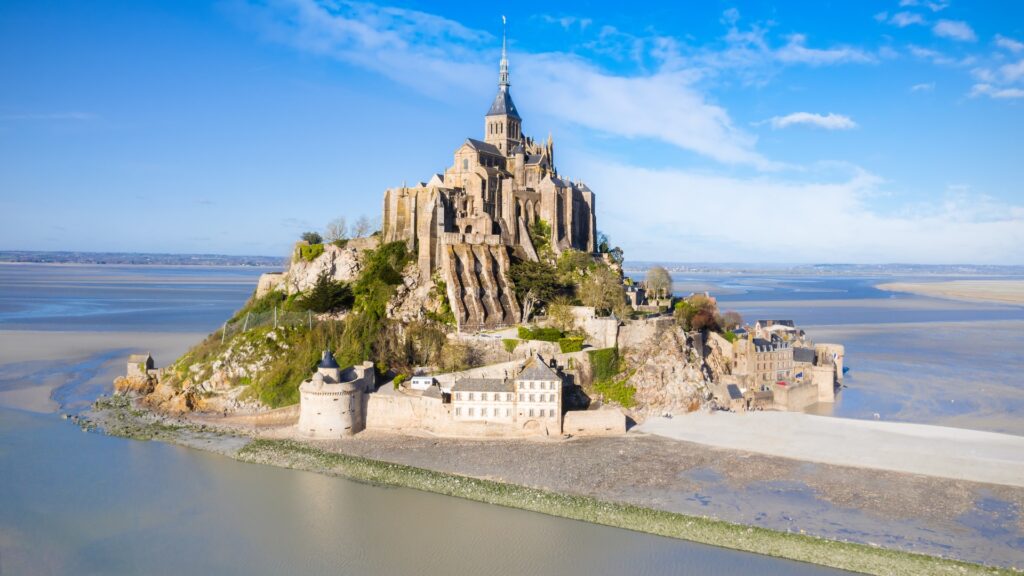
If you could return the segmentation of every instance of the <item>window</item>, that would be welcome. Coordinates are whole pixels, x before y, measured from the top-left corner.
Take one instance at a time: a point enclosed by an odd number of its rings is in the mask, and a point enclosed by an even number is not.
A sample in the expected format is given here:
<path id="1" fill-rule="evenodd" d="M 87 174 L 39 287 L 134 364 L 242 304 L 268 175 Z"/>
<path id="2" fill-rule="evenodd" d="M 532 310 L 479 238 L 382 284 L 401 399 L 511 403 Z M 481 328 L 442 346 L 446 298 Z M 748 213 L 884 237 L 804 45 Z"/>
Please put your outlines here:
<path id="1" fill-rule="evenodd" d="M 465 158 L 464 157 L 462 166 L 463 170 L 468 170 L 469 164 L 468 158 Z"/>
<path id="2" fill-rule="evenodd" d="M 510 416 L 510 409 L 506 408 L 505 411 L 505 416 L 508 417 Z"/>
<path id="3" fill-rule="evenodd" d="M 471 392 L 469 393 L 468 394 L 468 400 L 470 401 L 474 401 L 474 394 L 475 393 Z M 471 409 L 470 409 L 471 411 L 473 410 Z"/>
<path id="4" fill-rule="evenodd" d="M 535 409 L 531 408 L 529 410 L 529 416 L 532 417 L 534 416 L 534 410 Z"/>
<path id="5" fill-rule="evenodd" d="M 456 400 L 462 400 L 462 396 L 461 392 L 456 392 L 455 397 Z"/>
<path id="6" fill-rule="evenodd" d="M 469 408 L 468 409 L 468 416 L 473 417 L 474 415 L 474 409 L 475 408 L 471 407 Z"/>
<path id="7" fill-rule="evenodd" d="M 535 402 L 535 396 L 534 394 L 530 394 L 529 397 L 529 401 L 532 402 L 530 403 Z"/>
<path id="8" fill-rule="evenodd" d="M 456 416 L 461 416 L 461 411 L 462 413 L 461 407 L 456 407 L 456 408 L 455 412 Z"/>
<path id="9" fill-rule="evenodd" d="M 482 408 L 481 409 L 481 414 L 480 412 L 481 417 L 486 417 L 488 411 L 486 407 Z"/>
<path id="10" fill-rule="evenodd" d="M 481 393 L 481 401 L 487 401 L 487 393 Z"/>

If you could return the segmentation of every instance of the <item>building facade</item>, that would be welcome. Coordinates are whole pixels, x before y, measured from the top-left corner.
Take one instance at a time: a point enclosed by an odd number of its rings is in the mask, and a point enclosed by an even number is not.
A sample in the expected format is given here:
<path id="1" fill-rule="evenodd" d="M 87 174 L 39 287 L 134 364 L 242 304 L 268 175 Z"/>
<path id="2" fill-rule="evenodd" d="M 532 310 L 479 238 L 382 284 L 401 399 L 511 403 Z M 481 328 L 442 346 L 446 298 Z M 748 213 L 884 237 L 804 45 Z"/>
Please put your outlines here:
<path id="1" fill-rule="evenodd" d="M 503 43 L 498 92 L 484 118 L 484 140 L 469 138 L 455 150 L 452 165 L 442 174 L 435 174 L 426 182 L 386 190 L 384 197 L 382 234 L 385 242 L 404 241 L 416 255 L 422 280 L 427 281 L 438 270 L 445 282 L 459 329 L 511 325 L 518 322 L 520 313 L 516 298 L 506 279 L 511 256 L 523 259 L 538 260 L 538 251 L 546 248 L 557 254 L 570 249 L 594 253 L 596 248 L 595 195 L 582 181 L 572 181 L 559 175 L 554 163 L 554 143 L 550 136 L 540 143 L 522 133 L 522 119 L 511 97 L 507 58 Z M 547 235 L 535 246 L 534 240 L 540 231 Z"/>
<path id="2" fill-rule="evenodd" d="M 457 421 L 484 421 L 550 430 L 561 430 L 562 418 L 563 377 L 538 356 L 529 360 L 514 379 L 502 378 L 467 378 L 458 380 L 451 389 L 452 417 Z"/>
<path id="3" fill-rule="evenodd" d="M 321 361 L 313 375 L 299 386 L 300 398 L 300 410 L 297 432 L 304 437 L 318 439 L 334 439 L 354 435 L 365 428 L 364 395 L 373 391 L 375 384 L 375 374 L 372 361 L 342 371 L 330 351 L 324 351 Z"/>

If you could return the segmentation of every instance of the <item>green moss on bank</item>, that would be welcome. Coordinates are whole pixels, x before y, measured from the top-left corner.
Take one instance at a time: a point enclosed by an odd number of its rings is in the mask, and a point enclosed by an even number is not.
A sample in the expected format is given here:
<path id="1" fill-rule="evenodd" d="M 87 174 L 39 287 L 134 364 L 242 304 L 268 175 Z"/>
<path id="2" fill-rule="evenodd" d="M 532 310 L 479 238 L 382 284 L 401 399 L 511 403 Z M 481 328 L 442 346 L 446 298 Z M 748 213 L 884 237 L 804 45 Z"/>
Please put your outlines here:
<path id="1" fill-rule="evenodd" d="M 592 497 L 563 494 L 516 485 L 455 475 L 324 451 L 309 445 L 291 441 L 254 440 L 236 455 L 240 460 L 339 475 L 355 480 L 384 485 L 404 487 L 620 528 L 843 569 L 886 576 L 927 574 L 936 575 L 1012 574 L 1012 571 L 899 551 L 735 524 L 723 521 L 651 509 L 627 504 L 602 501 Z"/>

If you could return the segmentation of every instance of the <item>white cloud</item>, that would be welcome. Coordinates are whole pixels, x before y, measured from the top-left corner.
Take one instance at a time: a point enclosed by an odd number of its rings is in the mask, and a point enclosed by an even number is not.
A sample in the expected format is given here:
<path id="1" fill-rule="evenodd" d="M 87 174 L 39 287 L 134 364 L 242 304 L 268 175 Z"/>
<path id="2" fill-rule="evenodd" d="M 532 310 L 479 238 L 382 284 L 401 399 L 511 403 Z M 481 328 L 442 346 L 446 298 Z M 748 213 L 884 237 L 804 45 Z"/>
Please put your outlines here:
<path id="1" fill-rule="evenodd" d="M 936 85 L 934 81 L 930 83 L 921 83 L 911 86 L 910 91 L 913 92 L 929 92 L 934 91 Z"/>
<path id="2" fill-rule="evenodd" d="M 912 7 L 925 6 L 934 12 L 940 11 L 948 7 L 949 2 L 944 0 L 933 1 L 907 0 L 902 0 L 898 3 L 900 7 Z"/>
<path id="3" fill-rule="evenodd" d="M 1005 82 L 1015 82 L 1024 78 L 1024 58 L 1014 63 L 1004 65 L 999 68 L 1001 74 Z"/>
<path id="4" fill-rule="evenodd" d="M 975 62 L 974 56 L 967 56 L 960 59 L 948 56 L 938 51 L 914 45 L 908 45 L 908 50 L 913 56 L 931 61 L 933 64 L 945 66 L 969 66 Z"/>
<path id="5" fill-rule="evenodd" d="M 788 43 L 775 51 L 776 58 L 782 63 L 800 63 L 812 65 L 821 65 L 845 63 L 862 63 L 871 62 L 875 59 L 860 49 L 847 46 L 842 46 L 825 49 L 810 48 L 806 46 L 806 36 L 802 34 L 793 34 L 788 37 Z"/>
<path id="6" fill-rule="evenodd" d="M 997 34 L 995 40 L 996 45 L 1013 53 L 1018 53 L 1024 50 L 1024 42 L 1022 42 Z"/>
<path id="7" fill-rule="evenodd" d="M 658 140 L 724 163 L 753 166 L 762 170 L 780 167 L 753 150 L 757 138 L 736 127 L 725 109 L 709 102 L 695 84 L 700 77 L 699 72 L 664 67 L 657 72 L 637 75 L 616 75 L 600 69 L 577 56 L 561 53 L 539 54 L 512 54 L 513 84 L 524 87 L 517 97 L 528 109 L 609 134 Z M 431 96 L 450 102 L 453 92 L 471 93 L 485 99 L 494 88 L 496 61 L 483 63 L 479 53 L 466 46 L 489 36 L 467 29 L 457 22 L 411 10 L 376 7 L 371 5 L 336 5 L 325 0 L 286 0 L 268 5 L 235 4 L 238 13 L 270 39 L 310 52 L 321 54 L 376 71 Z"/>
<path id="8" fill-rule="evenodd" d="M 856 128 L 857 124 L 850 118 L 846 116 L 832 113 L 825 115 L 806 112 L 797 112 L 782 116 L 775 116 L 766 121 L 775 129 L 780 129 L 796 125 L 808 125 L 828 130 L 843 130 Z"/>
<path id="9" fill-rule="evenodd" d="M 1001 204 L 981 195 L 962 192 L 939 192 L 940 201 L 899 207 L 894 212 L 883 212 L 871 206 L 872 200 L 886 193 L 882 179 L 858 169 L 845 176 L 798 181 L 768 176 L 741 178 L 679 170 L 652 170 L 592 158 L 584 168 L 590 176 L 588 183 L 601 195 L 598 208 L 602 228 L 623 245 L 631 258 L 689 261 L 847 262 L 859 263 L 898 262 L 941 263 L 1024 263 L 1024 206 Z M 772 234 L 770 240 L 748 231 L 774 227 L 785 232 Z M 686 211 L 650 210 L 650 206 L 686 206 Z M 617 190 L 629 190 L 630 194 L 617 194 Z M 719 202 L 709 202 L 707 198 L 723 199 Z"/>
<path id="10" fill-rule="evenodd" d="M 926 22 L 923 17 L 918 14 L 904 11 L 893 15 L 888 21 L 891 24 L 901 28 L 916 24 L 924 25 Z"/>
<path id="11" fill-rule="evenodd" d="M 979 83 L 972 86 L 970 96 L 974 97 L 981 96 L 987 96 L 994 99 L 1015 99 L 1024 98 L 1024 89 L 1012 87 L 999 87 L 986 83 Z"/>
<path id="12" fill-rule="evenodd" d="M 948 38 L 959 41 L 968 41 L 973 42 L 978 39 L 973 29 L 966 22 L 949 20 L 940 20 L 933 26 L 932 31 L 936 36 Z"/>

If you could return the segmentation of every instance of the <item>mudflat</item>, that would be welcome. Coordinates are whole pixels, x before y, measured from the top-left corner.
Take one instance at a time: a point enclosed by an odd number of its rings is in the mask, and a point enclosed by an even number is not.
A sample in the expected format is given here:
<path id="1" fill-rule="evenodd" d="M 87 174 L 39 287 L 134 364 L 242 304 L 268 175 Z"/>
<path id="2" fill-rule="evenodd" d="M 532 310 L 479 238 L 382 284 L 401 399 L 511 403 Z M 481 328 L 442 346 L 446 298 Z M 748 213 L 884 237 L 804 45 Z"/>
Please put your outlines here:
<path id="1" fill-rule="evenodd" d="M 877 289 L 898 292 L 906 292 L 920 295 L 952 299 L 1015 304 L 1024 304 L 1024 280 L 958 280 L 956 281 L 930 282 L 907 282 L 885 283 L 876 285 Z"/>

